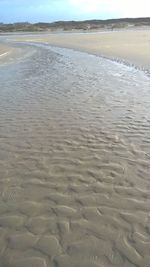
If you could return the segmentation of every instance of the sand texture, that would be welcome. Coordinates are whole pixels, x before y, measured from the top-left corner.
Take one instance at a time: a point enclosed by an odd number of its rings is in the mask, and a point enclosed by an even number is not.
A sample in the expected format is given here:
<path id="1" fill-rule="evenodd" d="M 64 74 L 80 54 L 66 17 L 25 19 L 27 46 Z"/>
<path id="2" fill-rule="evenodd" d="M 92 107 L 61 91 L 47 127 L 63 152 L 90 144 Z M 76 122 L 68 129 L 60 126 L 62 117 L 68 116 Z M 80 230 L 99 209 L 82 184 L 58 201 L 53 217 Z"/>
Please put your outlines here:
<path id="1" fill-rule="evenodd" d="M 133 64 L 142 68 L 150 69 L 150 30 L 132 30 L 128 31 L 124 31 L 99 33 L 74 33 L 50 34 L 45 36 L 41 38 L 37 37 L 35 38 L 31 38 L 34 41 L 47 42 L 50 44 L 74 49 L 108 57 L 113 59 L 113 58 L 122 60 L 122 59 L 131 64 Z M 30 40 L 30 38 L 26 39 Z"/>
<path id="2" fill-rule="evenodd" d="M 22 60 L 0 65 L 0 211 L 0 267 L 150 267 L 150 109 L 150 79 L 144 72 L 95 56 L 66 49 L 52 48 L 48 46 L 24 46 L 17 44 L 16 49 L 22 48 Z"/>

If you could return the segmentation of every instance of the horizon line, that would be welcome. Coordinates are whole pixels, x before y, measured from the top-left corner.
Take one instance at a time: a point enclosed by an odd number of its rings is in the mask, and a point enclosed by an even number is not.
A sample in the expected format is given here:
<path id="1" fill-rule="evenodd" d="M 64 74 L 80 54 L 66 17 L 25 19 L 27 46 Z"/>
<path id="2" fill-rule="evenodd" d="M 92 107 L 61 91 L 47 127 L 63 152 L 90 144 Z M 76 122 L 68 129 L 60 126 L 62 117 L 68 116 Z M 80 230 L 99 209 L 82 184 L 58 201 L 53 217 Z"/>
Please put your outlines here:
<path id="1" fill-rule="evenodd" d="M 106 21 L 115 20 L 113 21 L 118 20 L 122 20 L 129 19 L 133 20 L 140 19 L 150 19 L 150 15 L 148 18 L 147 16 L 145 17 L 141 16 L 143 17 L 123 17 L 103 19 L 98 19 L 98 18 L 79 20 L 73 19 L 75 20 L 64 20 L 48 21 L 39 21 L 35 22 L 25 21 L 19 21 L 9 22 L 5 22 L 1 21 L 0 24 L 8 24 L 23 23 L 35 24 L 38 23 L 47 23 L 51 24 L 59 22 L 79 22 L 94 21 Z"/>

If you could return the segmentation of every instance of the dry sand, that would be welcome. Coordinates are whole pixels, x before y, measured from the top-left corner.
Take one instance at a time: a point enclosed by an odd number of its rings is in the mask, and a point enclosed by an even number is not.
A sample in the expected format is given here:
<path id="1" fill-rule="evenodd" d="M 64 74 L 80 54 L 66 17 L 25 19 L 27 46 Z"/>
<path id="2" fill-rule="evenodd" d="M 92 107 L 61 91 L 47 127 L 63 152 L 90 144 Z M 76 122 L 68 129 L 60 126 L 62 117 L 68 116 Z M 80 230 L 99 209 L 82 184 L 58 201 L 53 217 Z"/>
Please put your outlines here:
<path id="1" fill-rule="evenodd" d="M 85 51 L 93 54 L 107 56 L 105 57 L 113 58 L 122 59 L 137 66 L 146 68 L 150 69 L 150 30 L 130 30 L 126 31 L 110 32 L 101 33 L 103 32 L 91 33 L 72 33 L 52 34 L 40 37 L 34 37 L 28 38 L 28 40 L 32 39 L 33 41 L 46 42 L 52 45 L 63 47 L 77 49 L 75 50 Z"/>

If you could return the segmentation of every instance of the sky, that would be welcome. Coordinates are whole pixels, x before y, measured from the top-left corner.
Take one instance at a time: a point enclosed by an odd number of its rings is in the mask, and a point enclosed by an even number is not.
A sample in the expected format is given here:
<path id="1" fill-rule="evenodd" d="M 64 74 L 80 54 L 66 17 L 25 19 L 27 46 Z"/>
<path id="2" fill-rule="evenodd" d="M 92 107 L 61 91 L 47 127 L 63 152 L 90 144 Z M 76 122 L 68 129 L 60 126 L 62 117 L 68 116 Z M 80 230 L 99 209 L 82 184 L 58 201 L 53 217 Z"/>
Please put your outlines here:
<path id="1" fill-rule="evenodd" d="M 40 22 L 51 22 L 61 20 L 75 20 L 98 19 L 118 18 L 127 17 L 150 17 L 150 0 L 0 0 L 0 22 L 6 23 L 15 22 Z"/>

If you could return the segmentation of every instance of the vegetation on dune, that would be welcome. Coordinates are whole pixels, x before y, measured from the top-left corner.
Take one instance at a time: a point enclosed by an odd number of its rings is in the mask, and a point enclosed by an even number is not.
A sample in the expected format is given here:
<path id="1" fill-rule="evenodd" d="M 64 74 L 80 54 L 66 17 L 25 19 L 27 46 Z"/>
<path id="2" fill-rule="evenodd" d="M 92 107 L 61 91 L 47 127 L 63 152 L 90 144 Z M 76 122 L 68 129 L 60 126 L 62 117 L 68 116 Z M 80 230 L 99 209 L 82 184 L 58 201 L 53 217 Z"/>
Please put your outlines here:
<path id="1" fill-rule="evenodd" d="M 111 29 L 111 30 L 119 28 L 124 28 L 134 26 L 150 26 L 150 17 L 146 18 L 130 18 L 118 19 L 100 20 L 96 20 L 76 21 L 59 21 L 51 23 L 47 23 L 41 22 L 33 24 L 26 22 L 17 23 L 9 24 L 0 23 L 0 32 L 11 32 L 22 31 L 26 32 L 47 31 L 53 31 L 62 30 L 66 31 L 77 30 L 92 30 Z"/>

